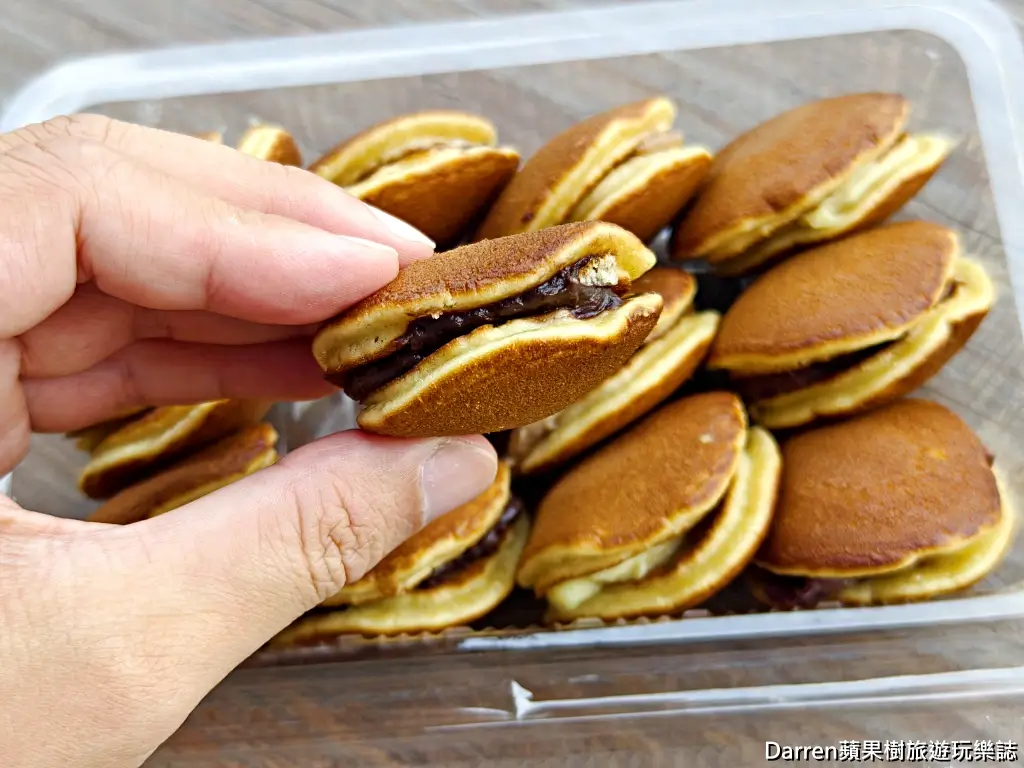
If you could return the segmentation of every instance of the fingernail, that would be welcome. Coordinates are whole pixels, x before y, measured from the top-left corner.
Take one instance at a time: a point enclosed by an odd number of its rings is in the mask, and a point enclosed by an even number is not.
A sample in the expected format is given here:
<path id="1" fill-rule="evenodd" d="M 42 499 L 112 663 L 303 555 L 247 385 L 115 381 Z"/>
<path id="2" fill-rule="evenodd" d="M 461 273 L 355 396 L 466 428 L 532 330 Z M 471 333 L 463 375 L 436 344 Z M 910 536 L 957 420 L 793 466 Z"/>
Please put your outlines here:
<path id="1" fill-rule="evenodd" d="M 420 231 L 406 222 L 382 210 L 371 205 L 368 205 L 369 209 L 388 230 L 393 235 L 401 239 L 429 245 L 434 248 L 435 243 Z"/>
<path id="2" fill-rule="evenodd" d="M 474 499 L 485 491 L 494 480 L 497 470 L 497 460 L 493 450 L 463 439 L 446 439 L 427 460 L 423 467 L 421 477 L 424 511 L 424 524 Z"/>
<path id="3" fill-rule="evenodd" d="M 393 247 L 367 239 L 345 235 L 335 235 L 335 237 L 361 250 L 373 251 L 379 254 L 386 254 L 392 258 L 397 258 L 397 252 Z"/>

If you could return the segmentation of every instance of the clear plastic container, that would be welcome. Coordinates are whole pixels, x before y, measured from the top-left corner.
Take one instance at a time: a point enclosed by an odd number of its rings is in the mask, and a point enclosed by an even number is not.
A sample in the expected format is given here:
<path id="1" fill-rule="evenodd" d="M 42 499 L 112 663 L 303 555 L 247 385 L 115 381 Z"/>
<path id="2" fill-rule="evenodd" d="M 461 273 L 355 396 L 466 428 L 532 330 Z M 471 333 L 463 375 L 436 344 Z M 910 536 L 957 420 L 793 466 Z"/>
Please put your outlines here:
<path id="1" fill-rule="evenodd" d="M 1024 54 L 1013 18 L 993 2 L 946 0 L 774 0 L 677 0 L 434 24 L 121 54 L 69 62 L 37 78 L 7 102 L 0 130 L 83 109 L 182 132 L 225 131 L 230 142 L 255 120 L 282 124 L 296 136 L 308 159 L 364 126 L 406 110 L 442 106 L 481 112 L 498 124 L 502 140 L 530 154 L 550 136 L 584 117 L 626 101 L 663 93 L 678 101 L 680 125 L 688 140 L 718 148 L 739 132 L 793 105 L 844 92 L 878 90 L 903 92 L 913 103 L 911 126 L 957 133 L 962 143 L 936 177 L 898 217 L 924 217 L 959 228 L 967 251 L 984 262 L 1000 290 L 998 303 L 967 347 L 920 393 L 950 405 L 975 428 L 993 453 L 1014 497 L 1024 494 L 1024 351 L 1018 308 L 1024 289 L 1024 165 L 1019 133 L 1024 120 Z M 753 736 L 762 732 L 743 717 L 752 712 L 846 703 L 852 708 L 920 701 L 950 707 L 962 697 L 1003 695 L 1024 702 L 1024 670 L 998 664 L 1014 651 L 1024 613 L 1024 535 L 996 573 L 968 593 L 940 601 L 902 606 L 719 616 L 698 609 L 676 619 L 609 626 L 585 624 L 564 631 L 460 629 L 437 637 L 343 643 L 326 649 L 254 659 L 256 666 L 291 661 L 320 663 L 346 657 L 345 673 L 308 672 L 304 666 L 243 671 L 217 700 L 272 682 L 298 701 L 328 701 L 324 679 L 358 679 L 376 664 L 398 692 L 406 670 L 474 670 L 476 686 L 458 692 L 448 677 L 405 701 L 417 730 L 422 745 L 447 743 L 451 730 L 481 728 L 499 735 L 508 722 L 560 721 L 560 733 L 588 734 L 589 723 L 612 717 L 642 740 L 647 716 L 680 717 L 679 744 L 703 731 L 686 718 L 726 714 Z M 73 479 L 84 458 L 58 436 L 35 436 L 31 454 L 13 474 L 13 494 L 21 504 L 72 517 L 91 509 L 75 491 Z M 347 423 L 343 398 L 276 409 L 288 445 Z M 303 735 L 371 741 L 326 716 Z M 445 765 L 472 764 L 472 753 L 443 752 Z M 508 736 L 510 765 L 515 763 L 522 735 Z M 392 708 L 391 694 L 376 692 L 376 705 Z M 974 723 L 962 732 L 985 734 L 987 725 Z M 895 651 L 897 641 L 914 648 L 911 656 Z M 245 747 L 259 752 L 265 733 Z M 983 635 L 987 653 L 971 653 Z M 746 747 L 732 758 L 748 762 Z"/>

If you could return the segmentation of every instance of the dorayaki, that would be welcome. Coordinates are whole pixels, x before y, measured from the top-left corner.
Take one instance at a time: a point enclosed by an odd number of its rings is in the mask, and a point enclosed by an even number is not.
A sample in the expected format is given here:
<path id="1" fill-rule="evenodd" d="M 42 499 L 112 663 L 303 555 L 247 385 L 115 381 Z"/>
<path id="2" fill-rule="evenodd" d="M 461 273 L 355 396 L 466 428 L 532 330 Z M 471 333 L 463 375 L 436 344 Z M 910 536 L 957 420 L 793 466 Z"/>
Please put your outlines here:
<path id="1" fill-rule="evenodd" d="M 240 430 L 205 448 L 192 456 L 121 491 L 95 510 L 88 519 L 92 522 L 126 525 L 154 517 L 180 507 L 275 463 L 278 457 L 276 447 L 278 436 L 273 427 L 264 422 Z"/>
<path id="2" fill-rule="evenodd" d="M 772 268 L 752 282 L 725 314 L 707 360 L 708 369 L 726 371 L 758 422 L 773 429 L 803 426 L 821 417 L 844 416 L 894 400 L 913 391 L 938 372 L 974 333 L 996 300 L 992 282 L 981 264 L 961 254 L 960 239 L 955 231 L 935 223 L 914 221 L 889 224 L 806 251 Z"/>
<path id="3" fill-rule="evenodd" d="M 764 538 L 772 517 L 780 471 L 779 451 L 770 433 L 758 427 L 750 428 L 740 399 L 729 392 L 711 392 L 680 399 L 661 408 L 567 472 L 542 499 L 518 572 L 518 583 L 548 601 L 548 621 L 563 622 L 585 617 L 612 618 L 674 614 L 701 602 L 725 586 L 746 567 Z"/>
<path id="4" fill-rule="evenodd" d="M 463 246 L 408 265 L 390 284 L 323 326 L 314 339 L 313 352 L 328 379 L 364 406 L 357 419 L 364 430 L 396 436 L 434 436 L 497 432 L 540 421 L 573 403 L 618 370 L 656 327 L 663 301 L 657 293 L 633 294 L 632 281 L 654 266 L 655 256 L 633 235 L 610 223 L 584 222 Z"/>
<path id="5" fill-rule="evenodd" d="M 858 93 L 811 102 L 781 114 L 741 134 L 717 154 L 700 193 L 674 232 L 670 253 L 678 260 L 702 258 L 721 274 L 737 275 L 756 271 L 794 249 L 829 240 L 882 221 L 903 207 L 930 179 L 956 145 L 951 138 L 935 133 L 906 133 L 906 123 L 911 109 L 906 97 L 892 93 Z"/>
<path id="6" fill-rule="evenodd" d="M 515 174 L 520 158 L 515 148 L 497 145 L 497 129 L 489 120 L 471 113 L 449 110 L 429 110 L 400 116 L 372 126 L 333 148 L 310 166 L 311 171 L 343 187 L 354 196 L 408 223 L 432 239 L 442 248 L 456 245 L 476 222 L 479 215 Z"/>
<path id="7" fill-rule="evenodd" d="M 1016 513 L 992 466 L 993 460 L 980 440 L 959 416 L 938 403 L 920 399 L 904 399 L 853 419 L 804 432 L 782 443 L 783 473 L 776 514 L 749 578 L 756 597 L 777 608 L 813 607 L 828 600 L 853 605 L 899 603 L 923 600 L 965 589 L 986 576 L 999 564 L 1013 542 Z"/>
<path id="8" fill-rule="evenodd" d="M 83 493 L 94 499 L 105 499 L 169 466 L 190 454 L 244 427 L 258 423 L 268 412 L 271 403 L 223 399 L 191 405 L 165 406 L 148 409 L 131 417 L 99 425 L 90 435 L 87 431 L 79 442 L 91 455 L 80 474 L 78 484 Z"/>
<path id="9" fill-rule="evenodd" d="M 677 109 L 672 101 L 662 96 L 620 106 L 582 121 L 550 140 L 527 161 L 492 206 L 476 234 L 476 239 L 492 238 L 541 229 L 573 221 L 598 220 L 619 224 L 647 243 L 677 215 L 698 188 L 710 164 L 712 155 L 705 147 L 684 145 L 682 133 L 672 129 Z"/>

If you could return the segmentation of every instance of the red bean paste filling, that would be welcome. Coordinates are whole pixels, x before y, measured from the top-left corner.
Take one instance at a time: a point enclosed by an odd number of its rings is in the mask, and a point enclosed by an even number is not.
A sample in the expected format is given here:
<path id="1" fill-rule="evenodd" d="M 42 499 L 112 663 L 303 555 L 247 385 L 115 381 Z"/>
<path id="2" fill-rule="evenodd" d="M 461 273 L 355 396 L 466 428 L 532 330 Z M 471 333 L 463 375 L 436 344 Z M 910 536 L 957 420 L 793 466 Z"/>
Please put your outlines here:
<path id="1" fill-rule="evenodd" d="M 525 505 L 513 495 L 499 518 L 489 531 L 479 541 L 456 558 L 434 569 L 430 576 L 418 585 L 416 589 L 429 589 L 439 586 L 472 564 L 495 553 L 498 549 L 506 532 L 518 516 L 524 511 Z"/>
<path id="2" fill-rule="evenodd" d="M 514 319 L 538 315 L 567 308 L 575 318 L 584 320 L 622 305 L 626 286 L 588 286 L 579 281 L 580 272 L 597 256 L 589 256 L 561 270 L 546 282 L 521 294 L 470 310 L 443 313 L 437 317 L 422 317 L 412 322 L 404 334 L 393 343 L 394 351 L 386 356 L 345 372 L 328 374 L 325 379 L 345 390 L 348 396 L 360 402 L 413 368 L 423 360 L 454 339 L 486 325 L 499 325 Z"/>
<path id="3" fill-rule="evenodd" d="M 834 579 L 782 576 L 760 568 L 755 571 L 754 577 L 764 596 L 772 606 L 781 609 L 810 609 L 835 597 L 842 588 L 853 581 L 848 579 Z"/>
<path id="4" fill-rule="evenodd" d="M 731 384 L 741 397 L 754 401 L 768 399 L 804 389 L 834 378 L 852 369 L 901 340 L 895 339 L 845 354 L 795 370 L 776 373 L 750 376 L 734 375 Z M 951 283 L 940 298 L 939 302 L 949 299 L 956 290 L 957 284 Z"/>
<path id="5" fill-rule="evenodd" d="M 750 376 L 735 376 L 732 381 L 733 386 L 742 398 L 754 401 L 768 399 L 804 389 L 825 381 L 832 379 L 853 368 L 892 345 L 896 341 L 890 341 L 840 356 L 796 370 L 776 373 Z"/>

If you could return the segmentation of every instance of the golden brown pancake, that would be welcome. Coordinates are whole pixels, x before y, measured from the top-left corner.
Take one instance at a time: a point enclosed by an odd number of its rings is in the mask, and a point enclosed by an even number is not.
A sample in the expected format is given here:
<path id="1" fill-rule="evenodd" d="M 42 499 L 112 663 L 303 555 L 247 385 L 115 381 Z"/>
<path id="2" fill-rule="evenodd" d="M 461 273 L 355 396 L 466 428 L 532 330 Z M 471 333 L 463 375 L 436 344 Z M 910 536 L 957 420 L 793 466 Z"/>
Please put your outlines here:
<path id="1" fill-rule="evenodd" d="M 645 555 L 657 549 L 666 552 L 653 562 L 659 562 L 641 577 L 643 556 L 569 583 L 565 582 L 549 590 L 547 621 L 562 623 L 588 617 L 610 620 L 634 617 L 676 614 L 701 604 L 722 590 L 748 565 L 769 529 L 775 502 L 781 464 L 778 449 L 769 432 L 756 427 L 751 430 L 731 485 L 716 509 L 675 542 L 648 550 Z"/>
<path id="2" fill-rule="evenodd" d="M 428 589 L 418 589 L 337 611 L 315 611 L 306 615 L 271 641 L 272 648 L 311 644 L 345 634 L 361 634 L 368 637 L 435 632 L 468 624 L 488 614 L 506 598 L 514 586 L 515 569 L 529 530 L 529 520 L 520 516 L 503 535 L 498 549 L 492 554 L 473 563 L 444 582 Z"/>
<path id="3" fill-rule="evenodd" d="M 464 246 L 411 264 L 389 285 L 323 326 L 314 341 L 313 352 L 328 378 L 366 406 L 359 416 L 359 425 L 368 431 L 399 436 L 431 436 L 497 432 L 541 420 L 566 407 L 620 368 L 655 327 L 663 302 L 656 293 L 629 296 L 631 281 L 652 267 L 656 258 L 636 237 L 617 226 L 601 222 L 585 222 Z"/>
<path id="4" fill-rule="evenodd" d="M 719 273 L 735 275 L 750 273 L 795 248 L 826 241 L 879 222 L 899 209 L 924 186 L 952 150 L 955 142 L 940 135 L 903 133 L 911 106 L 903 96 L 889 93 L 862 93 L 815 101 L 781 114 L 737 137 L 716 156 L 697 199 L 675 231 L 671 248 L 674 259 L 705 258 Z"/>
<path id="5" fill-rule="evenodd" d="M 99 444 L 104 439 L 115 431 L 149 411 L 150 407 L 133 407 L 126 410 L 109 420 L 66 433 L 66 437 L 74 441 L 76 448 L 90 454 Z"/>
<path id="6" fill-rule="evenodd" d="M 756 558 L 757 566 L 780 578 L 766 577 L 759 592 L 762 599 L 785 607 L 787 593 L 807 592 L 806 580 L 831 580 L 814 598 L 830 597 L 853 604 L 923 599 L 967 587 L 993 569 L 1007 549 L 1014 528 L 1014 514 L 1001 489 L 985 446 L 959 416 L 938 403 L 917 399 L 905 399 L 844 422 L 810 430 L 786 440 L 782 446 L 783 474 L 776 513 L 770 532 Z"/>
<path id="7" fill-rule="evenodd" d="M 671 267 L 655 266 L 632 282 L 632 290 L 639 294 L 652 292 L 660 294 L 663 301 L 663 308 L 657 324 L 646 341 L 651 342 L 663 337 L 686 315 L 692 312 L 694 301 L 696 297 L 698 285 L 693 275 L 685 271 Z"/>
<path id="8" fill-rule="evenodd" d="M 371 127 L 333 148 L 310 167 L 311 171 L 338 184 L 355 196 L 405 221 L 426 234 L 442 247 L 455 244 L 512 177 L 519 165 L 519 153 L 511 147 L 497 146 L 497 133 L 492 123 L 479 116 L 462 112 L 435 110 L 400 116 Z"/>
<path id="9" fill-rule="evenodd" d="M 342 588 L 340 592 L 324 601 L 324 606 L 333 606 L 371 602 L 412 590 L 438 568 L 464 555 L 491 531 L 512 503 L 509 467 L 501 462 L 494 482 L 486 491 L 475 499 L 432 522 L 389 554 L 364 577 Z"/>
<path id="10" fill-rule="evenodd" d="M 770 435 L 762 429 L 749 430 L 741 401 L 731 393 L 713 392 L 688 397 L 663 407 L 568 471 L 542 500 L 517 576 L 519 584 L 548 599 L 551 620 L 562 621 L 583 616 L 616 617 L 670 613 L 701 601 L 727 583 L 752 558 L 769 524 L 778 478 L 778 451 Z"/>
<path id="11" fill-rule="evenodd" d="M 157 407 L 131 420 L 108 435 L 93 449 L 91 457 L 79 476 L 79 487 L 87 496 L 97 499 L 105 499 L 167 466 L 188 454 L 244 427 L 259 422 L 269 409 L 270 403 L 253 401 L 219 400 L 192 405 Z"/>
<path id="12" fill-rule="evenodd" d="M 692 305 L 696 292 L 696 280 L 688 273 L 669 267 L 655 267 L 637 280 L 632 286 L 637 293 L 656 292 L 662 297 L 664 305 L 658 324 L 638 350 L 622 368 L 574 404 L 544 420 L 512 431 L 507 452 L 518 473 L 525 474 L 541 472 L 568 461 L 646 414 L 679 388 L 696 370 L 710 346 L 718 325 L 719 315 L 714 312 L 692 313 Z"/>
<path id="13" fill-rule="evenodd" d="M 284 129 L 278 126 L 265 124 L 259 124 L 249 128 L 240 139 L 236 147 L 241 152 L 267 161 L 289 166 L 302 166 L 302 161 L 301 153 L 293 137 Z"/>
<path id="14" fill-rule="evenodd" d="M 957 233 L 938 224 L 915 221 L 890 224 L 801 253 L 761 275 L 725 313 L 708 358 L 708 368 L 728 371 L 756 421 L 770 428 L 797 427 L 823 417 L 848 415 L 895 400 L 926 382 L 967 342 L 996 300 L 991 280 L 979 263 L 962 256 Z"/>
<path id="15" fill-rule="evenodd" d="M 471 622 L 493 610 L 513 589 L 515 570 L 530 526 L 521 502 L 510 494 L 510 473 L 503 463 L 494 482 L 481 496 L 427 525 L 384 559 L 364 577 L 325 601 L 320 608 L 299 620 L 275 640 L 275 645 L 306 643 L 341 634 L 387 635 L 439 630 Z"/>
<path id="16" fill-rule="evenodd" d="M 707 148 L 683 146 L 682 135 L 670 130 L 676 114 L 675 106 L 668 98 L 660 97 L 624 105 L 590 118 L 559 134 L 534 154 L 496 200 L 476 234 L 477 241 L 537 230 L 571 221 L 600 220 L 618 224 L 646 242 L 653 238 L 683 207 L 697 189 L 712 160 Z"/>
<path id="17" fill-rule="evenodd" d="M 88 519 L 92 522 L 124 525 L 150 518 L 182 506 L 276 462 L 277 458 L 276 446 L 278 435 L 269 424 L 261 423 L 243 429 L 209 446 L 195 455 L 120 492 L 93 512 Z"/>
<path id="18" fill-rule="evenodd" d="M 568 221 L 598 220 L 615 223 L 632 232 L 645 242 L 650 242 L 669 224 L 691 199 L 705 177 L 712 160 L 711 152 L 703 146 L 678 146 L 648 151 L 639 149 L 636 154 L 615 168 L 571 210 Z"/>

